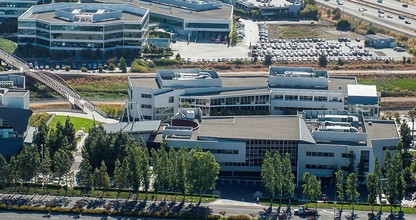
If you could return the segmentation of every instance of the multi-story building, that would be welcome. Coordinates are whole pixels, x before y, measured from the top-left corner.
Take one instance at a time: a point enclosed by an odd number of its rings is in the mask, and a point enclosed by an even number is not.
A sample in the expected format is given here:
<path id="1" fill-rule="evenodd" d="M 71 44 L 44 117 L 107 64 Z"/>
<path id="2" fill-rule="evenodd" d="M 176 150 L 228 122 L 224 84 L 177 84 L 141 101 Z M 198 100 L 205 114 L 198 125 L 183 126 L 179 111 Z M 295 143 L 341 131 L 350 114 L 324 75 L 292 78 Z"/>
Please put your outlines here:
<path id="1" fill-rule="evenodd" d="M 165 141 L 168 147 L 181 148 L 192 148 L 199 146 L 204 150 L 211 151 L 221 166 L 221 176 L 226 178 L 247 179 L 259 179 L 263 160 L 266 151 L 272 152 L 278 152 L 282 155 L 288 153 L 291 157 L 292 168 L 298 182 L 304 172 L 309 172 L 318 177 L 323 181 L 327 180 L 332 177 L 334 171 L 339 169 L 346 170 L 349 163 L 348 153 L 351 149 L 355 155 L 355 167 L 362 162 L 364 175 L 373 171 L 375 158 L 382 163 L 386 150 L 394 150 L 399 141 L 399 137 L 395 121 L 379 120 L 367 120 L 360 114 L 353 114 L 343 110 L 336 111 L 322 110 L 311 110 L 303 111 L 300 115 L 282 116 L 213 116 L 196 119 L 193 109 L 186 109 L 173 116 L 168 125 L 161 125 L 162 134 L 157 133 L 149 140 Z"/>
<path id="2" fill-rule="evenodd" d="M 143 7 L 149 9 L 150 13 L 150 21 L 153 23 L 158 24 L 159 27 L 164 28 L 179 35 L 188 36 L 190 40 L 208 39 L 215 38 L 223 38 L 228 37 L 232 27 L 233 17 L 233 6 L 228 4 L 223 4 L 219 1 L 183 0 L 151 0 L 147 1 L 129 0 L 85 0 L 82 2 L 93 2 L 110 3 L 129 4 L 138 7 Z"/>
<path id="3" fill-rule="evenodd" d="M 21 0 L 17 1 L 9 0 L 2 0 L 0 3 L 0 32 L 16 32 L 17 28 L 17 19 L 21 14 L 34 5 L 38 4 L 39 0 Z"/>
<path id="4" fill-rule="evenodd" d="M 275 115 L 290 114 L 294 115 L 303 110 L 348 110 L 352 113 L 363 113 L 366 118 L 377 118 L 379 114 L 379 99 L 380 95 L 376 90 L 375 86 L 357 85 L 355 77 L 329 77 L 326 71 L 315 71 L 311 68 L 270 67 L 269 77 L 245 77 L 237 76 L 220 78 L 215 71 L 194 69 L 158 70 L 156 78 L 130 77 L 128 83 L 129 87 L 130 113 L 133 117 L 148 120 L 154 119 L 159 120 L 165 120 L 177 113 L 179 107 L 189 107 L 200 108 L 204 116 L 235 115 Z"/>
<path id="5" fill-rule="evenodd" d="M 32 112 L 29 108 L 29 91 L 25 90 L 13 90 L 4 88 L 0 88 L 0 154 L 6 156 L 17 153 L 20 149 L 22 145 L 25 138 L 28 126 L 28 122 L 29 118 L 32 114 Z"/>
<path id="6" fill-rule="evenodd" d="M 247 12 L 248 13 L 253 10 L 258 10 L 259 14 L 259 18 L 266 19 L 289 18 L 298 16 L 300 11 L 302 7 L 301 1 L 295 0 L 257 0 L 259 1 L 253 0 L 233 0 L 233 3 L 236 8 Z"/>
<path id="7" fill-rule="evenodd" d="M 39 6 L 33 6 L 19 17 L 18 24 L 18 29 L 19 44 L 31 44 L 49 49 L 51 53 L 65 51 L 71 52 L 75 55 L 85 50 L 104 52 L 108 54 L 115 53 L 116 49 L 139 51 L 146 42 L 149 34 L 148 26 L 149 20 L 149 10 L 131 5 L 117 4 L 75 4 L 64 3 L 60 4 L 51 4 Z"/>

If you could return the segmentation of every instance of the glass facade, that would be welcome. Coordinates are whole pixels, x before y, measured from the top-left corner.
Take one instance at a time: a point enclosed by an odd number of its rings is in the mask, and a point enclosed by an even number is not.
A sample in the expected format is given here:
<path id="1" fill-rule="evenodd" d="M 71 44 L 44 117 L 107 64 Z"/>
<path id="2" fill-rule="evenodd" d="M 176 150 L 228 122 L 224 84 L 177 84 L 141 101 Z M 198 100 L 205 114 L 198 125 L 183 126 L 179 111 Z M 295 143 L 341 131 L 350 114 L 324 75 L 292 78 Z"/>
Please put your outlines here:
<path id="1" fill-rule="evenodd" d="M 227 24 L 221 24 L 205 23 L 187 23 L 186 26 L 188 28 L 198 28 L 215 29 L 228 29 L 229 27 L 229 25 Z"/>

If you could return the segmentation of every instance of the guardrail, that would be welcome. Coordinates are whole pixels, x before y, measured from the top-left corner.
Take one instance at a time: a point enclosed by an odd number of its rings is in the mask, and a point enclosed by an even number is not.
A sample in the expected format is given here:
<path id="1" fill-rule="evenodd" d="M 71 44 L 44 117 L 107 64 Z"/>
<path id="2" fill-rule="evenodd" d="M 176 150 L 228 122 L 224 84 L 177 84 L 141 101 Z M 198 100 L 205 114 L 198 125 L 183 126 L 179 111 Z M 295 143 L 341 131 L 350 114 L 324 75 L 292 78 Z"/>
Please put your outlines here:
<path id="1" fill-rule="evenodd" d="M 9 54 L 4 51 L 0 49 L 0 59 L 1 59 L 23 72 L 27 75 L 40 82 L 44 84 L 55 91 L 66 99 L 74 105 L 78 107 L 85 112 L 88 111 L 92 112 L 96 112 L 102 116 L 107 117 L 106 113 L 97 108 L 87 99 L 82 97 L 68 84 L 62 78 L 51 72 L 42 70 L 36 71 L 31 70 L 28 64 L 23 60 L 16 56 Z"/>

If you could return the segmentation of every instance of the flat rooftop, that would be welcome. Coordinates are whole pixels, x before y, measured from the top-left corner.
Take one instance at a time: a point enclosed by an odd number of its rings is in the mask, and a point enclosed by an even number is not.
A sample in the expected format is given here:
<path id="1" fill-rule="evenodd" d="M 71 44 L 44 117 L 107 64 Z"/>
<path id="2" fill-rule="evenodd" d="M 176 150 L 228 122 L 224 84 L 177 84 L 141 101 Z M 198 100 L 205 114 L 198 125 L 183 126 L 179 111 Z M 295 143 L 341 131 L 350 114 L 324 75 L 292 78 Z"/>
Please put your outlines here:
<path id="1" fill-rule="evenodd" d="M 245 1 L 240 1 L 243 2 L 250 3 L 255 6 L 260 7 L 267 7 L 267 6 L 272 7 L 289 7 L 287 6 L 294 4 L 285 0 L 271 0 L 267 1 L 270 3 L 262 3 L 261 1 L 251 0 L 243 0 Z M 266 6 L 264 6 L 265 4 Z"/>
<path id="2" fill-rule="evenodd" d="M 131 123 L 126 122 L 116 123 L 104 124 L 102 125 L 106 132 L 111 133 L 115 133 L 120 131 L 121 129 L 123 132 L 130 133 L 147 133 L 154 132 L 158 131 L 161 121 L 159 120 L 154 120 L 150 121 L 145 121 L 129 122 Z"/>
<path id="3" fill-rule="evenodd" d="M 231 5 L 223 4 L 221 8 L 203 11 L 192 11 L 188 9 L 184 9 L 177 7 L 171 7 L 168 9 L 161 4 L 159 4 L 152 2 L 127 1 L 127 0 L 89 0 L 88 2 L 112 3 L 129 4 L 149 9 L 151 14 L 160 14 L 166 16 L 179 18 L 184 19 L 197 19 L 220 20 L 230 20 L 232 16 L 232 11 L 233 9 Z"/>
<path id="4" fill-rule="evenodd" d="M 86 22 L 74 22 L 64 19 L 55 16 L 55 12 L 53 11 L 47 11 L 49 12 L 45 12 L 35 13 L 33 14 L 28 18 L 33 19 L 38 19 L 49 22 L 56 23 L 64 23 L 91 24 L 95 25 L 100 24 L 105 24 L 118 23 L 121 21 L 139 22 L 141 20 L 142 16 L 137 15 L 126 12 L 122 12 L 122 17 L 119 19 L 110 20 L 106 20 L 94 23 Z"/>
<path id="5" fill-rule="evenodd" d="M 4 94 L 2 95 L 5 97 L 22 97 L 24 96 L 29 92 L 25 90 L 26 91 L 13 90 L 9 90 Z"/>
<path id="6" fill-rule="evenodd" d="M 356 83 L 356 81 L 355 77 L 346 77 L 330 76 L 329 79 L 328 90 L 338 91 L 340 92 L 347 93 L 348 91 L 348 85 L 355 85 Z"/>
<path id="7" fill-rule="evenodd" d="M 394 38 L 386 35 L 378 34 L 376 35 L 372 34 L 368 34 L 370 35 L 365 35 L 365 37 L 370 39 L 373 40 L 394 40 Z"/>
<path id="8" fill-rule="evenodd" d="M 237 139 L 244 140 L 249 139 L 272 140 L 301 140 L 300 127 L 300 118 L 297 116 L 235 116 L 233 117 L 209 117 L 203 118 L 199 129 L 194 132 L 192 138 L 203 137 L 207 137 L 227 139 Z"/>
<path id="9" fill-rule="evenodd" d="M 155 77 L 139 77 L 133 76 L 128 78 L 129 84 L 130 84 L 134 87 L 141 87 L 155 89 L 159 89 L 159 87 L 157 81 Z"/>
<path id="10" fill-rule="evenodd" d="M 348 85 L 348 96 L 352 96 L 369 97 L 378 97 L 376 85 Z"/>
<path id="11" fill-rule="evenodd" d="M 263 88 L 267 88 L 268 83 L 267 82 L 267 77 L 257 76 L 223 76 L 221 77 L 222 81 L 223 87 L 252 87 Z"/>
<path id="12" fill-rule="evenodd" d="M 399 137 L 395 123 L 393 120 L 371 120 L 367 121 L 366 120 L 367 138 L 369 140 L 375 139 L 392 138 L 399 138 Z"/>

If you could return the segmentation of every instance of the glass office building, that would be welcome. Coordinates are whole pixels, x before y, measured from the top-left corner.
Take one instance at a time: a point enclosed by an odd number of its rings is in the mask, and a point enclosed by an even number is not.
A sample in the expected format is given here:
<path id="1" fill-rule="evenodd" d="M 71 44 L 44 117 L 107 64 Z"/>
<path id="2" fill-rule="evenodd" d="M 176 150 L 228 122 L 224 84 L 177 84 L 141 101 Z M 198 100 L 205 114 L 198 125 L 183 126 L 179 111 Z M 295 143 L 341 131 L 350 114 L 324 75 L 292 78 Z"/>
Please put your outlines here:
<path id="1" fill-rule="evenodd" d="M 149 34 L 148 26 L 149 20 L 149 14 L 148 9 L 137 7 L 131 5 L 111 4 L 51 4 L 42 6 L 34 6 L 19 17 L 18 24 L 18 30 L 19 44 L 25 45 L 29 43 L 35 46 L 43 47 L 52 51 L 78 51 L 87 50 L 107 52 L 117 49 L 130 50 L 139 50 L 145 44 Z"/>

